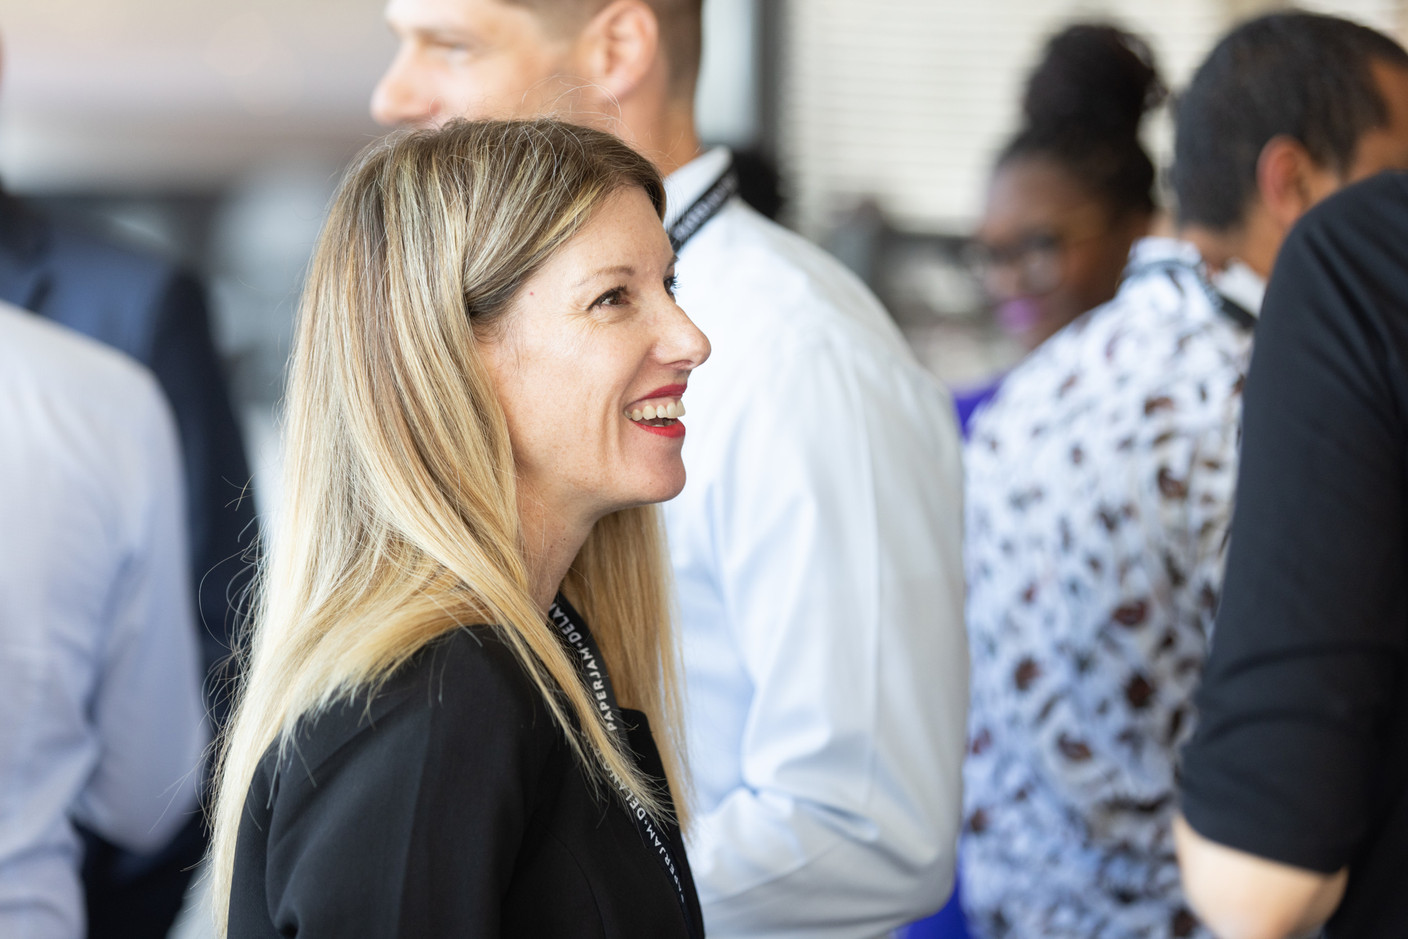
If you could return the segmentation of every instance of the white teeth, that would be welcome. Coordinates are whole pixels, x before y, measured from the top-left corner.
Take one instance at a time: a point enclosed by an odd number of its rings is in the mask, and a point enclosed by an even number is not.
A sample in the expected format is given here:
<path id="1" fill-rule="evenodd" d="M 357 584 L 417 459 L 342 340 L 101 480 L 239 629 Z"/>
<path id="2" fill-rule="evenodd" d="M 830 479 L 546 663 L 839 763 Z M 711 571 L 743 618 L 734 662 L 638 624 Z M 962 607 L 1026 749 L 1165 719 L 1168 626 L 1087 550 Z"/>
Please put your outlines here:
<path id="1" fill-rule="evenodd" d="M 629 419 L 637 422 L 664 419 L 676 419 L 685 416 L 685 407 L 682 400 L 673 400 L 657 405 L 648 404 L 641 408 L 636 408 L 626 412 Z"/>

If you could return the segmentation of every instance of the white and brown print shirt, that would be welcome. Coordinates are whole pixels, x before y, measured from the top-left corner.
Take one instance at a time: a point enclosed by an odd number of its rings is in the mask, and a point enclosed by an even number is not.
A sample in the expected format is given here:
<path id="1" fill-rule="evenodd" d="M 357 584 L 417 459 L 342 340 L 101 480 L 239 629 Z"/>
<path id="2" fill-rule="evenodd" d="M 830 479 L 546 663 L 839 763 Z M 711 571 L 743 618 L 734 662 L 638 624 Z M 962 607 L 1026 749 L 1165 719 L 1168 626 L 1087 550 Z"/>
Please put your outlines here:
<path id="1" fill-rule="evenodd" d="M 1207 935 L 1184 905 L 1169 828 L 1176 809 L 1176 752 L 1192 728 L 1191 699 L 1203 664 L 1218 596 L 1235 483 L 1243 380 L 1251 349 L 1250 317 L 1240 324 L 1204 277 L 1198 252 L 1183 242 L 1150 238 L 1137 245 L 1119 295 L 1049 340 L 1009 376 L 991 405 L 977 416 L 966 455 L 968 614 L 972 663 L 970 751 L 965 768 L 964 905 L 976 933 L 986 937 L 1154 937 Z"/>

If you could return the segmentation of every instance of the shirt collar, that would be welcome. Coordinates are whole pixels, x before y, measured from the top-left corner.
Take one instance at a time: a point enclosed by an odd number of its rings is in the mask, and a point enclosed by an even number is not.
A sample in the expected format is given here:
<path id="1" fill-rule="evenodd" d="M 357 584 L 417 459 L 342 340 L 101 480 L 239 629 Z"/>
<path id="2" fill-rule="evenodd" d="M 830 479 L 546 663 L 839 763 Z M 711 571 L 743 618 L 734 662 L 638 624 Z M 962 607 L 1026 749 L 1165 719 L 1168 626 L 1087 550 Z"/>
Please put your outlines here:
<path id="1" fill-rule="evenodd" d="M 1242 261 L 1234 258 L 1220 273 L 1209 272 L 1196 246 L 1189 242 L 1167 237 L 1147 237 L 1137 242 L 1131 253 L 1127 273 L 1147 267 L 1170 263 L 1183 264 L 1194 267 L 1214 290 L 1254 316 L 1259 314 L 1266 288 L 1266 281 Z"/>
<path id="2" fill-rule="evenodd" d="M 1242 261 L 1234 258 L 1222 271 L 1211 275 L 1210 281 L 1218 292 L 1243 308 L 1253 316 L 1259 316 L 1267 285 L 1265 280 Z"/>
<path id="3" fill-rule="evenodd" d="M 667 210 L 664 222 L 666 229 L 672 228 L 681 215 L 702 195 L 727 168 L 731 155 L 727 147 L 720 146 L 708 150 L 673 172 L 665 180 Z"/>
<path id="4" fill-rule="evenodd" d="M 1129 270 L 1135 270 L 1143 267 L 1172 263 L 1183 264 L 1202 269 L 1203 265 L 1201 255 L 1194 245 L 1186 241 L 1167 237 L 1151 236 L 1140 239 L 1133 247 L 1128 266 Z"/>

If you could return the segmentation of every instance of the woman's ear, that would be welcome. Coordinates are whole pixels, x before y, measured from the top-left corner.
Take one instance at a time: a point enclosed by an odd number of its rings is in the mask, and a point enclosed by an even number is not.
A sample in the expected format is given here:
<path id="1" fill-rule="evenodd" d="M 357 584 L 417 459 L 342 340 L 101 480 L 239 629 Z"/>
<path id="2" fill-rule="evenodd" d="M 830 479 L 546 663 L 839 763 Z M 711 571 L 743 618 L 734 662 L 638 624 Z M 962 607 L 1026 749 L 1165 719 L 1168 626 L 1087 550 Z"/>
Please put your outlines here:
<path id="1" fill-rule="evenodd" d="M 631 97 L 660 63 L 659 21 L 650 6 L 642 0 L 614 0 L 594 16 L 578 38 L 580 73 L 591 84 L 618 101 Z"/>

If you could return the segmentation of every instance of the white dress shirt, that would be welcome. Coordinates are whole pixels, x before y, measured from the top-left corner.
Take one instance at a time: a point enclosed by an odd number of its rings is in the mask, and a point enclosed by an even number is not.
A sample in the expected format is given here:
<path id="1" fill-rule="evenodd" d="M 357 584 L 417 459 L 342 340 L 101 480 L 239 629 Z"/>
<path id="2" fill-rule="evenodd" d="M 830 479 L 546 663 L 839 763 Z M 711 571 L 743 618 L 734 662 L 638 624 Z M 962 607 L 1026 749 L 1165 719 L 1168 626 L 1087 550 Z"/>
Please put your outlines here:
<path id="1" fill-rule="evenodd" d="M 784 936 L 832 939 L 871 937 L 939 908 L 950 892 L 959 814 L 968 664 L 963 622 L 960 443 L 950 398 L 915 361 L 883 308 L 856 278 L 818 248 L 760 216 L 735 197 L 680 250 L 678 302 L 712 341 L 712 359 L 691 377 L 687 394 L 686 488 L 664 507 L 680 603 L 687 690 L 687 730 L 697 813 L 688 853 L 711 937 Z M 668 179 L 671 222 L 715 180 L 728 163 L 728 151 L 712 150 Z"/>
<path id="2" fill-rule="evenodd" d="M 7 305 L 0 305 L 0 937 L 82 937 L 85 924 L 80 872 L 81 846 L 73 821 L 134 852 L 162 846 L 190 816 L 205 734 L 186 554 L 179 457 L 170 411 L 153 378 L 136 363 L 75 333 Z"/>
<path id="3" fill-rule="evenodd" d="M 1228 310 L 1229 298 L 1254 317 L 1265 285 L 1244 265 L 1234 264 L 1213 283 L 1192 244 L 1152 237 L 1137 244 L 1118 296 L 1053 336 L 1007 376 L 995 398 L 973 421 L 967 452 L 969 623 L 973 668 L 971 750 L 966 769 L 963 900 L 973 934 L 988 939 L 1034 936 L 1073 939 L 1146 939 L 1207 936 L 1184 901 L 1169 828 L 1176 808 L 1177 750 L 1194 728 L 1192 696 L 1201 674 L 1220 588 L 1238 464 L 1242 386 L 1252 346 L 1252 324 Z"/>

